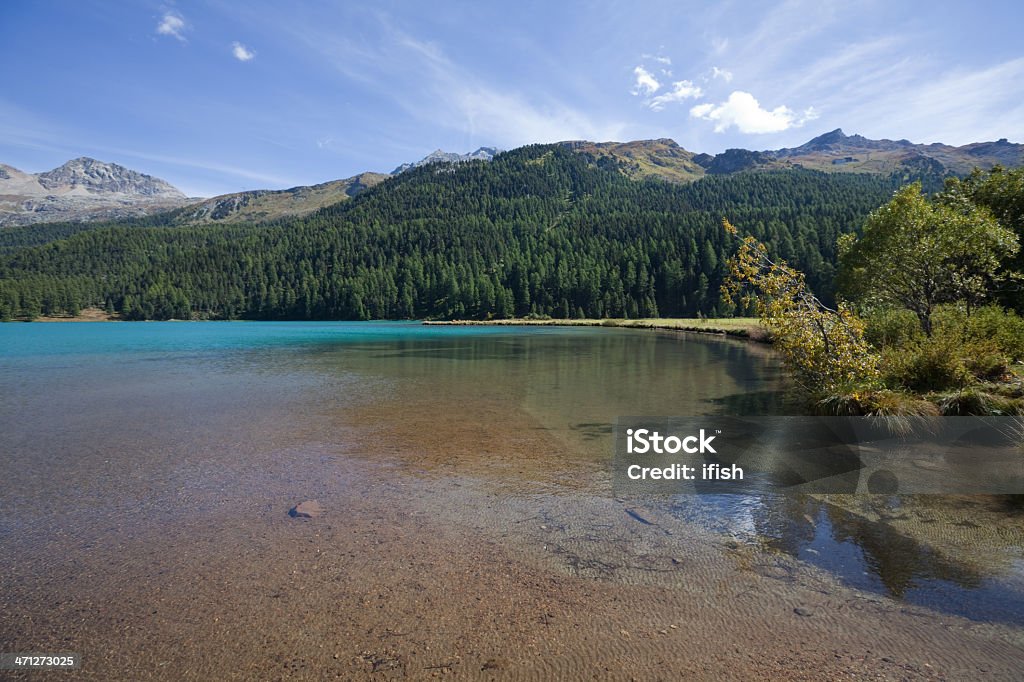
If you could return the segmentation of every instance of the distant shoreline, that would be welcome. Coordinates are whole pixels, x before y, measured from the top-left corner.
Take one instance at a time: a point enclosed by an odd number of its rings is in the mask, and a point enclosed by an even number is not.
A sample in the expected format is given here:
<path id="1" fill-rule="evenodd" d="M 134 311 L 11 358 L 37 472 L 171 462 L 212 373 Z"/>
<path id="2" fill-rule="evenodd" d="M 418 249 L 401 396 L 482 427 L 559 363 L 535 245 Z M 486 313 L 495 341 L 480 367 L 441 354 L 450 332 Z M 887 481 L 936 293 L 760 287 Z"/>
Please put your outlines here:
<path id="1" fill-rule="evenodd" d="M 486 320 L 424 320 L 421 324 L 431 326 L 548 326 L 626 328 L 682 331 L 740 338 L 760 342 L 769 342 L 769 335 L 756 318 L 647 318 L 633 319 L 611 318 L 559 319 L 509 318 Z M 77 316 L 42 316 L 35 318 L 31 322 L 110 322 L 125 321 L 118 313 L 111 314 L 99 308 L 83 308 Z M 10 320 L 14 322 L 27 322 L 31 320 Z"/>
<path id="2" fill-rule="evenodd" d="M 423 321 L 423 325 L 452 326 L 572 326 L 634 328 L 682 331 L 739 337 L 761 342 L 768 342 L 768 333 L 755 318 L 658 318 L 624 319 L 611 318 L 601 319 L 551 319 L 512 318 L 508 319 L 474 320 Z"/>
<path id="3" fill-rule="evenodd" d="M 121 315 L 108 313 L 102 309 L 93 307 L 82 309 L 77 316 L 40 316 L 30 321 L 34 322 L 101 322 L 122 321 Z"/>

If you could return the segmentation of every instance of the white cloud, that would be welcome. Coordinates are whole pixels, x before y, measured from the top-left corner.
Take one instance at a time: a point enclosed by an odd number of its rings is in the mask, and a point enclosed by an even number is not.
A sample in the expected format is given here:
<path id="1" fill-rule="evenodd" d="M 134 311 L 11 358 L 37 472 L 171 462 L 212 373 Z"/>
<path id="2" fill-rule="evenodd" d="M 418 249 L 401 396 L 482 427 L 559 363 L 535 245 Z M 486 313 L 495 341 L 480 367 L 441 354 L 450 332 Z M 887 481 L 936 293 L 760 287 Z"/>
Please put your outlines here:
<path id="1" fill-rule="evenodd" d="M 733 91 L 726 102 L 717 105 L 706 103 L 694 106 L 690 111 L 691 117 L 710 121 L 715 123 L 714 131 L 721 133 L 734 125 L 740 132 L 754 134 L 779 132 L 802 125 L 806 121 L 816 118 L 819 114 L 811 107 L 800 115 L 784 105 L 771 110 L 764 109 L 750 92 Z"/>
<path id="2" fill-rule="evenodd" d="M 733 78 L 733 73 L 727 70 L 721 69 L 716 66 L 712 66 L 712 78 L 721 78 L 727 83 L 731 82 Z"/>
<path id="3" fill-rule="evenodd" d="M 240 61 L 245 62 L 252 60 L 257 54 L 239 42 L 236 41 L 232 43 L 232 53 L 235 58 Z"/>
<path id="4" fill-rule="evenodd" d="M 641 65 L 634 68 L 635 83 L 631 93 L 635 96 L 642 96 L 646 98 L 645 102 L 653 112 L 662 110 L 667 104 L 691 98 L 700 98 L 703 94 L 702 89 L 689 80 L 684 80 L 673 82 L 670 89 L 657 96 L 652 96 L 661 89 L 662 85 L 652 73 Z M 667 57 L 643 55 L 645 59 L 649 59 L 667 65 L 671 65 L 671 60 Z M 661 69 L 661 73 L 667 76 L 671 76 L 671 70 Z"/>
<path id="5" fill-rule="evenodd" d="M 701 97 L 703 93 L 702 89 L 691 81 L 687 80 L 673 82 L 672 90 L 650 99 L 648 103 L 649 107 L 655 111 L 660 111 L 667 104 L 691 98 L 695 99 Z"/>
<path id="6" fill-rule="evenodd" d="M 642 55 L 643 59 L 647 60 L 651 60 L 657 62 L 666 66 L 671 66 L 672 62 L 670 58 L 665 56 L 648 54 Z"/>
<path id="7" fill-rule="evenodd" d="M 691 108 L 690 113 L 691 116 L 697 118 L 706 118 L 714 109 L 716 105 L 709 103 L 702 103 Z"/>
<path id="8" fill-rule="evenodd" d="M 182 42 L 187 42 L 184 33 L 186 27 L 186 23 L 181 15 L 173 11 L 169 11 L 164 14 L 156 29 L 157 33 L 161 35 L 165 35 L 173 37 Z"/>
<path id="9" fill-rule="evenodd" d="M 659 90 L 661 85 L 651 73 L 642 66 L 637 66 L 634 70 L 634 74 L 636 79 L 632 94 L 637 95 L 651 95 Z"/>

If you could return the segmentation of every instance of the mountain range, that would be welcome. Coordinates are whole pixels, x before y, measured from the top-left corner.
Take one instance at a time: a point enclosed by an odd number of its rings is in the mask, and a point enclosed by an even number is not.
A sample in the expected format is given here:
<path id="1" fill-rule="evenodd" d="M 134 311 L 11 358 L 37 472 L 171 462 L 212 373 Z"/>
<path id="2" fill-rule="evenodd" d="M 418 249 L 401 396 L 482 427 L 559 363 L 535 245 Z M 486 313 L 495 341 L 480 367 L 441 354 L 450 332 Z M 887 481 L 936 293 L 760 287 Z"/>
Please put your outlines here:
<path id="1" fill-rule="evenodd" d="M 111 220 L 172 211 L 168 224 L 193 224 L 263 222 L 304 215 L 352 197 L 394 175 L 429 164 L 490 161 L 501 151 L 492 147 L 483 147 L 464 155 L 437 150 L 417 162 L 400 165 L 390 174 L 368 172 L 346 179 L 282 190 L 258 190 L 228 194 L 208 199 L 189 198 L 165 181 L 114 164 L 81 157 L 50 171 L 31 175 L 0 163 L 0 227 L 44 222 Z M 649 177 L 677 183 L 691 182 L 707 175 L 800 168 L 839 173 L 903 174 L 912 177 L 937 177 L 969 174 L 974 167 L 986 169 L 998 164 L 1007 167 L 1024 166 L 1024 145 L 1003 140 L 973 143 L 957 147 L 940 143 L 917 144 L 904 140 L 874 140 L 835 129 L 797 147 L 763 151 L 731 149 L 716 155 L 691 152 L 670 139 L 611 142 L 569 141 L 561 143 L 567 149 L 590 156 L 598 163 L 612 166 L 631 178 Z"/>

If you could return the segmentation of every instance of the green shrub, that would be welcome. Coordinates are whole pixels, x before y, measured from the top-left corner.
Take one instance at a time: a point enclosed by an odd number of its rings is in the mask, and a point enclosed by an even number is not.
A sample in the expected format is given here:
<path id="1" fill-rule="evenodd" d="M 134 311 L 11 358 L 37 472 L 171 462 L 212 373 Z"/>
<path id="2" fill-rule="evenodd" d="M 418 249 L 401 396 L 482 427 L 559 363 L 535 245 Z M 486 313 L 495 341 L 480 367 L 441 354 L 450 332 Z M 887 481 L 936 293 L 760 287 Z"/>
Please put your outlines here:
<path id="1" fill-rule="evenodd" d="M 993 341 L 996 348 L 1005 355 L 1010 362 L 1024 359 L 1024 320 L 1014 312 L 1006 310 L 997 305 L 989 305 L 974 309 L 969 312 L 962 306 L 947 305 L 939 307 L 933 316 L 935 328 L 934 336 L 958 338 L 965 344 L 983 341 Z"/>
<path id="2" fill-rule="evenodd" d="M 963 359 L 964 366 L 975 378 L 983 380 L 996 380 L 1001 378 L 1009 372 L 1009 360 L 995 339 L 985 339 L 983 340 L 974 340 L 964 345 L 960 354 Z"/>
<path id="3" fill-rule="evenodd" d="M 960 305 L 950 304 L 937 307 L 932 315 L 933 325 L 933 336 L 964 338 L 968 331 L 969 317 L 965 308 Z"/>
<path id="4" fill-rule="evenodd" d="M 881 348 L 899 345 L 912 341 L 916 341 L 924 337 L 917 318 L 911 311 L 887 308 L 878 308 L 869 311 L 864 315 L 866 340 L 876 348 Z"/>
<path id="5" fill-rule="evenodd" d="M 974 309 L 969 313 L 964 306 L 947 305 L 937 308 L 933 314 L 933 335 L 929 338 L 914 330 L 914 316 L 906 311 L 876 310 L 869 313 L 867 335 L 876 346 L 882 349 L 881 367 L 884 384 L 891 388 L 922 393 L 960 389 L 976 381 L 1000 381 L 1007 375 L 1011 363 L 1024 357 L 1024 319 L 995 305 Z"/>
<path id="6" fill-rule="evenodd" d="M 933 336 L 932 338 L 904 344 L 898 347 L 888 347 L 883 350 L 881 368 L 884 383 L 889 387 L 908 389 L 915 392 L 922 393 L 960 387 L 967 384 L 972 377 L 961 358 L 961 345 L 952 339 Z"/>
<path id="7" fill-rule="evenodd" d="M 969 339 L 992 339 L 1000 351 L 1005 354 L 1010 362 L 1015 362 L 1024 359 L 1024 320 L 1013 311 L 1007 311 L 995 305 L 989 305 L 974 311 L 966 321 L 967 335 Z"/>

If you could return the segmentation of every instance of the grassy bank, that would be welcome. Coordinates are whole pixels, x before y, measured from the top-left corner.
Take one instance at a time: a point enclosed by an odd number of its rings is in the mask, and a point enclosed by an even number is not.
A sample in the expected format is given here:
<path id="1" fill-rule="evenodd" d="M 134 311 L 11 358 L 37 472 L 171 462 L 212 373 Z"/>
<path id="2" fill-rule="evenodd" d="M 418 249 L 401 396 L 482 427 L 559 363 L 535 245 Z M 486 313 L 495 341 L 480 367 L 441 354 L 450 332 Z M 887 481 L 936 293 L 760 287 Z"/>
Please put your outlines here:
<path id="1" fill-rule="evenodd" d="M 769 335 L 756 318 L 655 318 L 621 319 L 614 318 L 596 319 L 592 318 L 578 319 L 556 319 L 512 318 L 480 321 L 474 320 L 426 321 L 426 325 L 457 325 L 470 326 L 474 325 L 509 326 L 519 325 L 542 326 L 591 326 L 660 329 L 697 332 L 748 338 L 759 341 L 766 341 Z"/>

